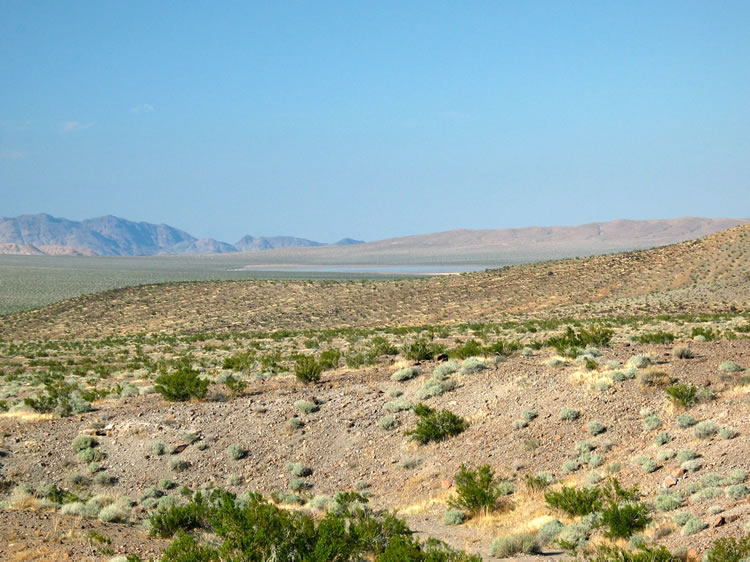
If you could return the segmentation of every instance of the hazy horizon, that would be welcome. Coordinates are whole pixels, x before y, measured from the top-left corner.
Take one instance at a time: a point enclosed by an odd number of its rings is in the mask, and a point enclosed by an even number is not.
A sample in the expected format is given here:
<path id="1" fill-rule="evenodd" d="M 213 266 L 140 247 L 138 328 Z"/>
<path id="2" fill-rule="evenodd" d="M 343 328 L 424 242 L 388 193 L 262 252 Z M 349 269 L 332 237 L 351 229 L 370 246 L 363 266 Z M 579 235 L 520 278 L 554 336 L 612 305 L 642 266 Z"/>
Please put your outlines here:
<path id="1" fill-rule="evenodd" d="M 0 178 L 4 217 L 40 213 L 77 220 L 111 214 L 137 222 L 165 223 L 195 235 L 233 243 L 243 236 L 288 235 L 328 243 L 347 237 L 368 241 L 458 229 L 491 229 L 575 225 L 621 219 L 746 216 L 750 207 L 750 67 L 750 37 L 745 28 L 750 6 L 739 1 L 715 5 L 681 2 L 606 4 L 585 1 L 567 5 L 544 2 L 455 4 L 427 2 L 291 3 L 198 2 L 179 6 L 139 1 L 117 4 L 92 2 L 3 2 L 0 34 Z"/>

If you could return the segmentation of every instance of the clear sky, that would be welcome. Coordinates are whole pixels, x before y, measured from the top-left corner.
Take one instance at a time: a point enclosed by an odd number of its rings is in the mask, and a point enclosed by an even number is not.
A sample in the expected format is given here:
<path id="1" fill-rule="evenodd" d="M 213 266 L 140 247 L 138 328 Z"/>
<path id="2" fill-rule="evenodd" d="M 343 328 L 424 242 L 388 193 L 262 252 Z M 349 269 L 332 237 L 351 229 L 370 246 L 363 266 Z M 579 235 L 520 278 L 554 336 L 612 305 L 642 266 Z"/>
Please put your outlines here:
<path id="1" fill-rule="evenodd" d="M 302 236 L 329 243 L 345 236 L 368 240 L 461 228 L 498 228 L 685 216 L 750 216 L 750 2 L 670 1 L 366 1 L 68 1 L 0 0 L 0 216 L 44 212 L 77 220 L 107 214 L 177 226 L 195 235 L 234 242 L 245 234 Z"/>

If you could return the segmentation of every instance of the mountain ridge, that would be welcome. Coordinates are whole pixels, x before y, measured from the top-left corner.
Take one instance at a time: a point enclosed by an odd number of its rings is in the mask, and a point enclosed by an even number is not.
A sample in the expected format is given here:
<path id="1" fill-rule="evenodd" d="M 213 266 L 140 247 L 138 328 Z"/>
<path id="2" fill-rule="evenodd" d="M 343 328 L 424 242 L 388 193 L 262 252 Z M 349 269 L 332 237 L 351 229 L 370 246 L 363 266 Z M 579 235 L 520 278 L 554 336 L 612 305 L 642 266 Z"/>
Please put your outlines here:
<path id="1" fill-rule="evenodd" d="M 558 252 L 570 256 L 574 256 L 653 247 L 698 238 L 750 222 L 750 219 L 683 217 L 674 219 L 618 220 L 570 226 L 537 226 L 501 229 L 460 229 L 392 238 L 370 242 L 344 238 L 330 245 L 294 236 L 255 237 L 248 234 L 233 244 L 209 238 L 198 239 L 187 232 L 163 223 L 136 222 L 111 215 L 76 221 L 41 213 L 0 219 L 0 254 L 130 256 L 247 253 L 249 261 L 298 261 L 311 263 L 348 262 L 352 264 L 398 262 L 428 258 L 440 261 L 457 252 L 469 259 L 479 260 L 491 253 L 510 253 L 531 248 L 554 255 Z"/>
<path id="2" fill-rule="evenodd" d="M 216 254 L 263 250 L 301 246 L 307 247 L 325 245 L 320 242 L 289 236 L 255 237 L 248 235 L 239 240 L 235 245 L 210 238 L 197 238 L 184 231 L 163 223 L 158 224 L 132 221 L 111 215 L 76 221 L 43 213 L 34 214 L 0 218 L 0 254 L 35 255 L 88 255 L 111 256 L 142 256 L 166 254 Z"/>

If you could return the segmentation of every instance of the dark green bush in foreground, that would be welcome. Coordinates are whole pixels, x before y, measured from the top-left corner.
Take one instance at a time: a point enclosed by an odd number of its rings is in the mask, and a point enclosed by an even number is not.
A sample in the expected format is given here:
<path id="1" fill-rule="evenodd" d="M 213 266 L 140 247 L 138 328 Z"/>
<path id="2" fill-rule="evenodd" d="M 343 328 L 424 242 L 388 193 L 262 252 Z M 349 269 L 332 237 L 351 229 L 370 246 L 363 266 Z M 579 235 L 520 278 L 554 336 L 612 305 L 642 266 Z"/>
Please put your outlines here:
<path id="1" fill-rule="evenodd" d="M 172 562 L 234 560 L 252 561 L 281 560 L 298 560 L 307 562 L 352 561 L 364 558 L 385 562 L 479 562 L 480 558 L 453 549 L 441 542 L 431 539 L 422 544 L 414 538 L 405 523 L 391 514 L 374 515 L 364 506 L 366 498 L 354 493 L 341 495 L 340 508 L 336 513 L 329 513 L 319 522 L 306 513 L 281 509 L 267 502 L 260 494 L 250 493 L 240 498 L 223 490 L 214 490 L 206 495 L 196 494 L 186 506 L 174 506 L 151 516 L 152 534 L 165 537 L 178 536 L 165 551 L 162 560 Z M 217 540 L 207 546 L 186 532 L 201 529 L 215 535 Z"/>
<path id="2" fill-rule="evenodd" d="M 466 511 L 471 517 L 483 511 L 488 512 L 494 509 L 501 494 L 496 482 L 494 474 L 489 465 L 481 465 L 475 470 L 468 469 L 462 464 L 455 478 L 457 493 L 455 498 L 451 498 L 448 502 L 449 506 Z"/>
<path id="3" fill-rule="evenodd" d="M 155 379 L 155 390 L 163 396 L 167 401 L 187 401 L 194 397 L 200 399 L 205 398 L 210 381 L 200 379 L 198 371 L 186 366 L 182 366 L 176 371 L 170 374 L 161 375 Z"/>
<path id="4" fill-rule="evenodd" d="M 317 362 L 313 356 L 303 356 L 296 361 L 294 373 L 297 379 L 305 383 L 319 382 L 323 368 L 320 363 Z"/>
<path id="5" fill-rule="evenodd" d="M 561 510 L 571 516 L 584 516 L 601 509 L 601 490 L 598 488 L 586 488 L 562 487 L 560 491 L 550 491 L 545 493 L 545 500 L 550 506 Z"/>
<path id="6" fill-rule="evenodd" d="M 416 428 L 405 432 L 406 435 L 412 436 L 412 439 L 422 444 L 426 444 L 432 441 L 441 441 L 461 433 L 469 426 L 467 421 L 448 410 L 437 411 L 424 404 L 420 403 L 413 407 L 414 412 L 419 418 Z"/>

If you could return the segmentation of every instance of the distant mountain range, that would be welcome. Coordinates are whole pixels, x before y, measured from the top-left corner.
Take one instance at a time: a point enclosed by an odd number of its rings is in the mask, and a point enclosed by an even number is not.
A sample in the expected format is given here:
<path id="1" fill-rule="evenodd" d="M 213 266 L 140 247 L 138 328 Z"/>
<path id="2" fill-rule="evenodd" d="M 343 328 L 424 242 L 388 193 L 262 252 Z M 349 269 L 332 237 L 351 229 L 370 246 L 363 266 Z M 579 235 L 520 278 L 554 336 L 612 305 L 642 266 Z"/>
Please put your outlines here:
<path id="1" fill-rule="evenodd" d="M 749 222 L 749 219 L 683 217 L 676 219 L 630 220 L 624 219 L 573 226 L 532 227 L 511 229 L 475 230 L 465 229 L 395 238 L 365 243 L 348 238 L 329 244 L 288 236 L 261 237 L 245 236 L 233 245 L 208 238 L 198 239 L 188 233 L 165 224 L 134 222 L 112 216 L 99 217 L 78 222 L 43 214 L 0 219 L 0 254 L 134 256 L 168 254 L 219 254 L 248 252 L 246 264 L 342 264 L 461 263 L 466 262 L 490 264 L 498 262 L 513 263 L 514 254 L 522 254 L 525 262 L 532 255 L 538 260 L 588 255 L 665 245 L 698 238 Z"/>
<path id="2" fill-rule="evenodd" d="M 153 224 L 145 222 L 135 222 L 113 216 L 107 216 L 78 221 L 54 217 L 44 213 L 10 218 L 0 218 L 0 254 L 134 256 L 165 254 L 210 254 L 266 250 L 280 248 L 324 246 L 320 242 L 287 236 L 261 237 L 245 236 L 234 245 L 209 238 L 198 239 L 186 232 L 165 224 Z M 335 245 L 350 245 L 362 242 L 346 238 Z"/>

